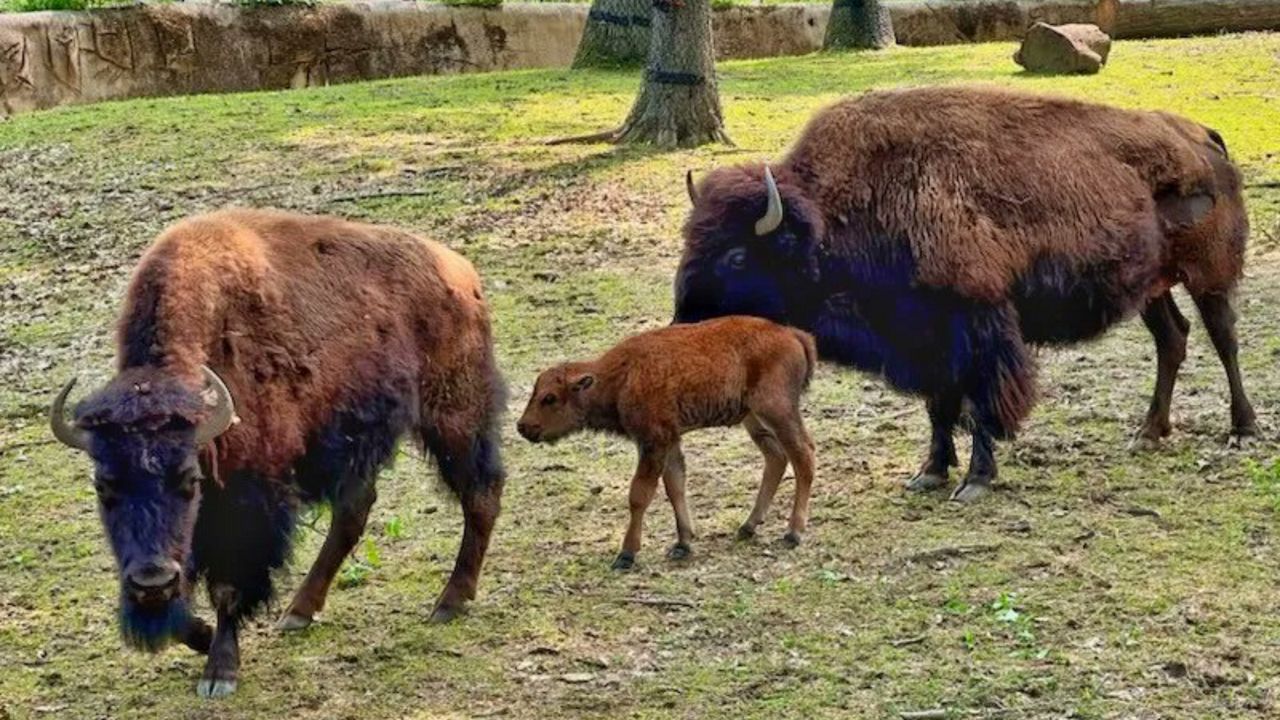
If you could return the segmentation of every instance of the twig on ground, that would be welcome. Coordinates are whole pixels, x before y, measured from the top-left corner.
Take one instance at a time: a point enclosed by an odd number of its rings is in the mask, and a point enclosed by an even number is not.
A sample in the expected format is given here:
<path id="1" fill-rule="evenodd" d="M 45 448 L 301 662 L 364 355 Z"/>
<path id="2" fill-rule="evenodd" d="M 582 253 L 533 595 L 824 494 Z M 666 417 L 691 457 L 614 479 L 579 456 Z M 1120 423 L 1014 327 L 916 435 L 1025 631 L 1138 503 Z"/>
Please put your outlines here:
<path id="1" fill-rule="evenodd" d="M 1261 181 L 1249 183 L 1245 183 L 1245 188 L 1258 188 L 1275 189 L 1280 188 L 1280 180 L 1276 180 L 1274 181 Z"/>
<path id="2" fill-rule="evenodd" d="M 956 546 L 948 546 L 916 553 L 906 558 L 902 564 L 919 563 L 928 563 L 962 556 L 991 553 L 997 551 L 1001 546 L 997 544 L 978 544 L 980 545 Z"/>
<path id="3" fill-rule="evenodd" d="M 367 199 L 398 197 L 417 197 L 428 196 L 435 193 L 428 191 L 391 190 L 389 191 L 383 191 L 336 196 L 329 198 L 326 202 L 352 202 Z"/>
<path id="4" fill-rule="evenodd" d="M 12 444 L 6 446 L 0 447 L 0 456 L 13 451 L 57 444 L 58 441 L 54 439 L 46 439 Z"/>
<path id="5" fill-rule="evenodd" d="M 947 710 L 939 708 L 915 711 L 904 711 L 900 713 L 901 720 L 946 720 L 949 715 Z"/>
<path id="6" fill-rule="evenodd" d="M 683 600 L 645 597 L 630 597 L 621 599 L 620 602 L 657 607 L 673 607 L 696 608 L 695 604 L 691 602 Z"/>
<path id="7" fill-rule="evenodd" d="M 902 638 L 891 640 L 889 644 L 894 647 L 897 648 L 923 643 L 926 639 L 925 635 L 912 637 Z"/>

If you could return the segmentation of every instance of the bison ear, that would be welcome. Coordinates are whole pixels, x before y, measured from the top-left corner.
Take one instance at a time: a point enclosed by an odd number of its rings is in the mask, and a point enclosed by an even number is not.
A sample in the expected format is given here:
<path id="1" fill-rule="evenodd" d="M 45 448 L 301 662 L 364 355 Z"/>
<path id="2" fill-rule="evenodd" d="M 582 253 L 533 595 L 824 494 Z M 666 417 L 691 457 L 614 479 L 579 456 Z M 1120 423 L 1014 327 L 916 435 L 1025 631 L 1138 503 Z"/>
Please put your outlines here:
<path id="1" fill-rule="evenodd" d="M 1206 193 L 1200 192 L 1189 195 L 1181 195 L 1174 192 L 1168 192 L 1157 197 L 1157 213 L 1164 228 L 1183 228 L 1195 225 L 1201 221 L 1214 207 L 1214 197 Z"/>
<path id="2" fill-rule="evenodd" d="M 591 387 L 595 381 L 595 376 L 592 374 L 586 374 L 574 379 L 570 383 L 571 390 L 576 393 L 579 393 Z"/>

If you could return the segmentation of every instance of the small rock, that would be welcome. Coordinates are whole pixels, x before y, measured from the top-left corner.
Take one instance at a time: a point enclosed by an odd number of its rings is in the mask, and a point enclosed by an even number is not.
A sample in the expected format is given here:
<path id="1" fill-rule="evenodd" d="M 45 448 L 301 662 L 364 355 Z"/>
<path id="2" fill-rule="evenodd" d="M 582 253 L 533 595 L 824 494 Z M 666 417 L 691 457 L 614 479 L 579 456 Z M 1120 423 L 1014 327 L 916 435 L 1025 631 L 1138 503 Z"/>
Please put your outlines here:
<path id="1" fill-rule="evenodd" d="M 594 680 L 596 676 L 594 673 L 568 673 L 561 676 L 561 680 L 567 683 L 574 684 L 581 684 L 590 682 Z"/>
<path id="2" fill-rule="evenodd" d="M 1106 64 L 1112 39 L 1095 24 L 1071 24 L 1055 26 L 1039 21 L 1028 30 L 1021 46 L 1013 57 L 1014 61 L 1030 72 L 1052 74 L 1095 74 Z"/>

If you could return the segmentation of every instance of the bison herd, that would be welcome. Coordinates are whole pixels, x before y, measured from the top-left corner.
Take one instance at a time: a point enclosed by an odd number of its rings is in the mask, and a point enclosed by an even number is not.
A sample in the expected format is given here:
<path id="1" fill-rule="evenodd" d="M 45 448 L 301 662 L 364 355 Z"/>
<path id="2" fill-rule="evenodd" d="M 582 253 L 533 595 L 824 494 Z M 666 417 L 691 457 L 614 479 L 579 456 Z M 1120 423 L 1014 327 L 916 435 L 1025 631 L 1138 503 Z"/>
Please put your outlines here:
<path id="1" fill-rule="evenodd" d="M 995 441 L 1016 433 L 1036 401 L 1034 347 L 1085 341 L 1140 313 L 1158 350 L 1156 387 L 1140 437 L 1155 440 L 1169 433 L 1170 398 L 1190 327 L 1169 292 L 1181 284 L 1192 297 L 1227 374 L 1234 436 L 1257 432 L 1238 366 L 1231 295 L 1241 275 L 1247 229 L 1239 176 L 1218 133 L 1177 116 L 983 88 L 925 88 L 864 94 L 821 111 L 780 163 L 717 169 L 690 187 L 672 325 L 627 339 L 597 359 L 558 365 L 540 374 L 517 429 L 530 442 L 552 441 L 586 428 L 627 436 L 640 450 L 630 493 L 630 522 L 614 568 L 630 568 L 641 543 L 643 517 L 661 479 L 676 516 L 675 558 L 690 553 L 681 434 L 698 428 L 743 424 L 765 458 L 759 496 L 738 537 L 754 537 L 789 463 L 798 484 L 785 542 L 799 544 L 807 521 L 815 452 L 799 408 L 818 358 L 881 375 L 895 388 L 924 398 L 932 428 L 930 447 L 910 490 L 944 487 L 957 460 L 952 433 L 965 415 L 973 436 L 971 461 L 952 498 L 969 503 L 985 493 L 996 476 Z M 506 402 L 481 281 L 469 262 L 438 243 L 385 227 L 265 210 L 231 210 L 185 219 L 158 237 L 134 272 L 118 325 L 116 376 L 64 414 L 69 382 L 51 408 L 51 429 L 60 441 L 90 455 L 104 530 L 120 571 L 120 628 L 129 645 L 155 651 L 176 640 L 209 657 L 197 692 L 210 698 L 234 692 L 240 662 L 237 632 L 273 596 L 272 573 L 286 563 L 300 508 L 325 502 L 334 513 L 323 547 L 278 624 L 284 631 L 305 628 L 321 608 L 337 570 L 360 538 L 376 496 L 375 479 L 405 435 L 420 443 L 461 505 L 465 522 L 460 551 L 431 618 L 449 621 L 473 598 L 504 488 L 500 418 Z M 203 581 L 217 621 L 211 626 L 191 611 L 196 582 Z"/>

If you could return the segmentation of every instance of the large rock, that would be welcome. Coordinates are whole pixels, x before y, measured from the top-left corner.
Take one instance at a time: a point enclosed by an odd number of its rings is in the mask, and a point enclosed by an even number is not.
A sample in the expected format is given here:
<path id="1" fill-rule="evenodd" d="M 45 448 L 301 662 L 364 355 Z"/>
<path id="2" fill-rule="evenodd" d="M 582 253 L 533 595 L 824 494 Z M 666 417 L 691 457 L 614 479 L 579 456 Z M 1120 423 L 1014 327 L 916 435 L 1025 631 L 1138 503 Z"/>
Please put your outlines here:
<path id="1" fill-rule="evenodd" d="M 1013 60 L 1030 72 L 1052 74 L 1096 74 L 1106 62 L 1112 39 L 1097 26 L 1090 24 L 1071 24 L 1054 26 L 1039 21 L 1029 29 L 1019 50 L 1014 55 Z"/>

